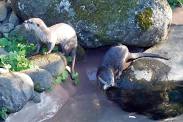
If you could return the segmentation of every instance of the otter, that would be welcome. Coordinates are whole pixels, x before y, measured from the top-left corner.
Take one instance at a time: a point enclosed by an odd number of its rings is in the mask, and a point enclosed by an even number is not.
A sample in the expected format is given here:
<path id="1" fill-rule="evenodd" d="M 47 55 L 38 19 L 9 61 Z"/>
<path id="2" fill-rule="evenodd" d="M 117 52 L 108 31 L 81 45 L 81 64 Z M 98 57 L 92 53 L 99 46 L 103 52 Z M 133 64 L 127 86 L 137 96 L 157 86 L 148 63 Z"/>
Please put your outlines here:
<path id="1" fill-rule="evenodd" d="M 78 45 L 77 42 L 77 36 L 75 31 L 70 25 L 63 23 L 59 23 L 54 25 L 50 27 L 47 27 L 45 23 L 44 23 L 42 19 L 38 18 L 31 18 L 29 19 L 24 21 L 24 25 L 27 31 L 32 31 L 39 40 L 36 45 L 36 50 L 35 54 L 39 53 L 39 51 L 42 45 L 39 43 L 41 42 L 47 45 L 48 49 L 48 51 L 44 54 L 48 54 L 52 51 L 56 44 L 60 45 L 62 52 L 65 55 L 71 55 L 72 59 L 72 62 L 71 73 L 74 73 L 74 69 L 76 57 L 76 50 Z"/>
<path id="2" fill-rule="evenodd" d="M 115 86 L 115 80 L 120 78 L 121 74 L 122 76 L 122 71 L 128 68 L 133 61 L 139 58 L 146 57 L 158 58 L 162 59 L 169 60 L 169 58 L 164 57 L 157 54 L 147 53 L 130 53 L 127 47 L 127 46 L 120 44 L 120 45 L 112 47 L 108 50 L 104 56 L 102 63 L 98 69 L 97 72 L 96 76 L 100 86 L 103 86 L 103 89 L 106 90 L 107 88 Z"/>

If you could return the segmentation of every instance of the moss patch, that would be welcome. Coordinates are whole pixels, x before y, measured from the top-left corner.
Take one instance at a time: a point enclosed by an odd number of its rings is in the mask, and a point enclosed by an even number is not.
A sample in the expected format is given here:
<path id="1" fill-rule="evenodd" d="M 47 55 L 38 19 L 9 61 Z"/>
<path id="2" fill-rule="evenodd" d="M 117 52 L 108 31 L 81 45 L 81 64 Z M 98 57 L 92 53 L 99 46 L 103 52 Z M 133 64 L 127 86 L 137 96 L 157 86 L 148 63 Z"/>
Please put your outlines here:
<path id="1" fill-rule="evenodd" d="M 150 7 L 146 8 L 143 12 L 141 12 L 137 15 L 136 16 L 137 21 L 141 29 L 144 31 L 148 30 L 153 24 L 152 20 L 152 16 L 153 12 L 151 8 Z"/>
<path id="2" fill-rule="evenodd" d="M 86 23 L 96 26 L 98 35 L 106 35 L 107 27 L 107 25 L 110 25 L 111 23 L 118 22 L 123 22 L 127 20 L 129 16 L 128 13 L 128 11 L 132 8 L 136 7 L 138 0 L 132 0 L 128 1 L 124 0 L 91 0 L 72 0 L 72 5 L 76 13 L 76 18 L 79 20 L 83 20 L 88 22 Z M 105 38 L 100 40 L 105 40 L 107 39 L 105 36 L 101 36 Z"/>

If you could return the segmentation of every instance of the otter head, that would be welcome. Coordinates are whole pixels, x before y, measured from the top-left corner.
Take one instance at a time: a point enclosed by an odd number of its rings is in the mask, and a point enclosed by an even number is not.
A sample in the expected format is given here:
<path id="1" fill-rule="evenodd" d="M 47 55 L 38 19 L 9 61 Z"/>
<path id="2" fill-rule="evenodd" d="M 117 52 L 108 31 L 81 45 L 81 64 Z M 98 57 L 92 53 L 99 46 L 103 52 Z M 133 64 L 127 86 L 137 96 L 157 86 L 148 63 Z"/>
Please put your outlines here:
<path id="1" fill-rule="evenodd" d="M 99 67 L 97 73 L 97 79 L 100 85 L 101 86 L 102 86 L 104 90 L 105 90 L 111 87 L 115 86 L 114 75 L 113 70 L 109 68 L 103 67 Z"/>
<path id="2" fill-rule="evenodd" d="M 42 22 L 44 21 L 39 18 L 31 18 L 29 19 L 24 21 L 24 23 L 23 23 L 25 28 L 28 30 L 33 31 L 37 31 L 35 30 L 39 31 L 41 29 L 47 28 L 44 22 Z"/>

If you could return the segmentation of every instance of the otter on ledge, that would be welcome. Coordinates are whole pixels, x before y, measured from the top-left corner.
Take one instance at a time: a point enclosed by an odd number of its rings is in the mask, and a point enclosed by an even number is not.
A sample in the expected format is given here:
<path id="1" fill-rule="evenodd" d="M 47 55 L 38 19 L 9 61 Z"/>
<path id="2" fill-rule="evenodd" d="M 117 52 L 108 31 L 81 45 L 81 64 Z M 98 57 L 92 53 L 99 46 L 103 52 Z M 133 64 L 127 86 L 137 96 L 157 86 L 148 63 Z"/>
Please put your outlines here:
<path id="1" fill-rule="evenodd" d="M 110 87 L 115 86 L 115 79 L 119 79 L 122 74 L 122 71 L 128 68 L 131 63 L 136 59 L 144 57 L 160 58 L 162 59 L 169 60 L 168 58 L 161 56 L 157 54 L 147 53 L 130 53 L 127 47 L 126 46 L 121 44 L 122 45 L 112 47 L 108 50 L 104 56 L 101 66 L 99 67 L 96 75 L 97 79 L 98 80 L 100 85 L 102 85 L 104 90 L 105 90 Z"/>
<path id="2" fill-rule="evenodd" d="M 55 46 L 55 44 L 59 44 L 61 48 L 63 54 L 66 55 L 71 55 L 72 57 L 72 62 L 71 73 L 74 73 L 74 68 L 76 57 L 77 41 L 77 36 L 75 31 L 70 25 L 63 23 L 59 23 L 52 26 L 51 27 L 47 27 L 45 23 L 39 18 L 31 18 L 25 21 L 24 20 L 24 25 L 27 31 L 32 31 L 40 41 L 37 41 L 36 50 L 35 54 L 39 53 L 41 46 L 40 42 L 46 44 L 48 48 L 48 52 L 45 53 L 47 54 L 51 53 L 51 52 Z"/>

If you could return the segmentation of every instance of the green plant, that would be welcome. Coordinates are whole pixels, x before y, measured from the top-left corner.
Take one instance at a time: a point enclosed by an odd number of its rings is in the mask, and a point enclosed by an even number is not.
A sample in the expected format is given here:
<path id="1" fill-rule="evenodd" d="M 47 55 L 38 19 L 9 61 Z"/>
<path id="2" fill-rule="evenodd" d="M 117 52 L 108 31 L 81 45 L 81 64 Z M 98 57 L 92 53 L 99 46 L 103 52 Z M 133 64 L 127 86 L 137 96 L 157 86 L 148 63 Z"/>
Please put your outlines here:
<path id="1" fill-rule="evenodd" d="M 182 6 L 183 4 L 183 0 L 168 0 L 168 2 L 172 8 L 174 8 L 178 6 Z"/>
<path id="2" fill-rule="evenodd" d="M 0 109 L 0 118 L 4 120 L 6 119 L 8 115 L 7 116 L 8 109 L 4 107 L 3 107 L 1 108 Z"/>
<path id="3" fill-rule="evenodd" d="M 13 51 L 24 53 L 26 55 L 28 55 L 33 52 L 35 48 L 34 44 L 27 44 L 27 42 L 22 38 L 24 37 L 18 37 L 20 38 L 16 37 L 18 38 L 1 38 L 0 41 L 0 47 L 3 47 L 6 51 L 11 52 L 15 52 Z"/>
<path id="4" fill-rule="evenodd" d="M 33 67 L 32 63 L 27 59 L 23 53 L 11 52 L 7 55 L 1 55 L 0 58 L 0 66 L 3 67 L 10 69 L 12 71 L 19 71 L 31 68 L 32 67 Z"/>
<path id="5" fill-rule="evenodd" d="M 79 76 L 78 72 L 74 72 L 76 73 L 72 73 L 72 77 L 74 81 L 74 84 L 78 85 L 80 83 Z"/>
<path id="6" fill-rule="evenodd" d="M 31 68 L 33 66 L 31 62 L 27 59 L 27 55 L 30 55 L 33 51 L 35 48 L 36 47 L 32 44 L 27 44 L 25 40 L 23 38 L 19 37 L 20 38 L 10 38 L 12 39 L 5 38 L 1 38 L 0 41 L 0 47 L 4 48 L 7 52 L 10 52 L 6 55 L 1 55 L 0 58 L 0 66 L 3 67 L 10 69 L 12 71 L 19 71 Z"/>
<path id="7" fill-rule="evenodd" d="M 64 71 L 59 75 L 58 75 L 54 81 L 54 84 L 59 84 L 63 82 L 67 79 L 69 75 L 67 71 L 66 70 Z"/>

